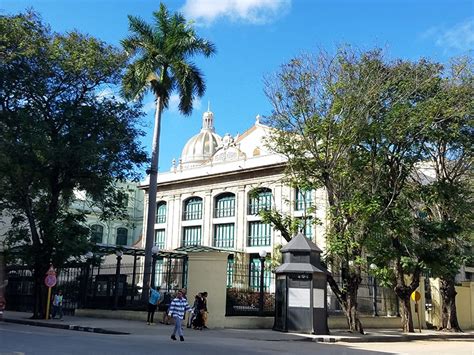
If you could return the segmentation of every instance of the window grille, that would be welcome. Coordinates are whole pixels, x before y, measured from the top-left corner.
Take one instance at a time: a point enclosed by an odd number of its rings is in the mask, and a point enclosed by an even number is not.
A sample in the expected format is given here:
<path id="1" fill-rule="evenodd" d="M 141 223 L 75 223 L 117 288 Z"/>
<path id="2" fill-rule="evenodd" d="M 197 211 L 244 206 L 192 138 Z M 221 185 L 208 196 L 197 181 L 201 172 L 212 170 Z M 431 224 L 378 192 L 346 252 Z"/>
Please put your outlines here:
<path id="1" fill-rule="evenodd" d="M 271 228 L 270 224 L 259 221 L 253 221 L 249 222 L 248 229 L 249 233 L 248 236 L 248 247 L 255 246 L 271 246 Z"/>
<path id="2" fill-rule="evenodd" d="M 225 194 L 218 196 L 215 200 L 215 204 L 214 217 L 216 218 L 231 217 L 235 216 L 235 195 L 233 194 Z"/>
<path id="3" fill-rule="evenodd" d="M 166 238 L 165 229 L 159 229 L 155 231 L 155 236 L 154 245 L 158 246 L 160 249 L 164 249 L 165 247 L 165 242 Z"/>
<path id="4" fill-rule="evenodd" d="M 214 231 L 213 246 L 221 248 L 234 248 L 234 242 L 235 228 L 234 223 L 229 223 L 225 224 L 218 224 L 214 225 Z"/>
<path id="5" fill-rule="evenodd" d="M 183 220 L 194 220 L 201 219 L 202 217 L 202 199 L 198 197 L 194 197 L 196 198 L 191 198 L 186 201 L 183 216 Z"/>
<path id="6" fill-rule="evenodd" d="M 297 211 L 305 210 L 311 207 L 312 205 L 312 197 L 314 190 L 310 189 L 310 190 L 301 189 L 297 188 L 296 190 L 295 209 Z"/>
<path id="7" fill-rule="evenodd" d="M 189 227 L 184 227 L 183 230 L 183 235 L 182 246 L 197 245 L 201 245 L 201 226 L 193 226 Z"/>
<path id="8" fill-rule="evenodd" d="M 166 223 L 166 212 L 167 208 L 166 202 L 160 202 L 157 204 L 156 217 L 156 223 Z"/>
<path id="9" fill-rule="evenodd" d="M 270 189 L 261 189 L 251 194 L 253 195 L 249 198 L 248 213 L 250 215 L 254 215 L 258 214 L 262 210 L 267 210 L 271 209 L 272 203 L 271 204 L 272 197 L 272 193 Z"/>

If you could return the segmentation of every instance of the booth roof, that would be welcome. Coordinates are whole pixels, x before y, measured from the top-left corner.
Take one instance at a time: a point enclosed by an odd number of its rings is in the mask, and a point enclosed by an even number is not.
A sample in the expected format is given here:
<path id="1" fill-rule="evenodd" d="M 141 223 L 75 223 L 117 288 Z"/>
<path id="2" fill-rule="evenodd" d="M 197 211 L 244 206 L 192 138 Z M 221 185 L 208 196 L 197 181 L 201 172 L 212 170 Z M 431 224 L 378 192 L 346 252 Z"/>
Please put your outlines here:
<path id="1" fill-rule="evenodd" d="M 279 274 L 280 273 L 313 273 L 327 273 L 327 271 L 323 270 L 320 269 L 308 263 L 287 263 L 280 265 L 275 271 L 275 273 Z"/>
<path id="2" fill-rule="evenodd" d="M 300 251 L 315 251 L 319 253 L 323 252 L 322 251 L 316 244 L 307 238 L 300 232 L 296 236 L 292 238 L 290 242 L 281 249 L 281 252 Z"/>

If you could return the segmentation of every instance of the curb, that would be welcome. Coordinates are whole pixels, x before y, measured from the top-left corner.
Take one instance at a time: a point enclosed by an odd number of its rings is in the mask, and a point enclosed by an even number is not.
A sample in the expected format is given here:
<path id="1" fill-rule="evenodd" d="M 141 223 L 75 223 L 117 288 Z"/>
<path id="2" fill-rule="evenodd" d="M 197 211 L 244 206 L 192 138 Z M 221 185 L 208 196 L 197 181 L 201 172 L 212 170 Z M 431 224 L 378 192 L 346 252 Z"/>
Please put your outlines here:
<path id="1" fill-rule="evenodd" d="M 312 339 L 313 342 L 324 343 L 331 343 L 342 342 L 351 343 L 388 342 L 407 342 L 411 341 L 434 340 L 474 340 L 474 334 L 428 334 L 424 335 L 392 335 L 382 336 L 378 335 L 362 337 L 316 337 Z"/>
<path id="2" fill-rule="evenodd" d="M 90 327 L 75 325 L 55 323 L 47 323 L 40 321 L 30 320 L 12 319 L 4 318 L 2 322 L 12 323 L 35 326 L 52 328 L 86 332 L 95 333 L 117 335 L 128 335 L 131 333 L 115 331 L 102 328 Z"/>

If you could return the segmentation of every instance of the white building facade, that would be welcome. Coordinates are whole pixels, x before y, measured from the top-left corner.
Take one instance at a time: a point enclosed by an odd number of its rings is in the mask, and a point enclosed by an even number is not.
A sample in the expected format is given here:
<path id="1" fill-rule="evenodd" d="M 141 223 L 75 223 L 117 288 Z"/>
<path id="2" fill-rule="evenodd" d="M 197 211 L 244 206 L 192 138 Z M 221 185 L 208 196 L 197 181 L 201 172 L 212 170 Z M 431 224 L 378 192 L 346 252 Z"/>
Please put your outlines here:
<path id="1" fill-rule="evenodd" d="M 201 131 L 187 142 L 177 163 L 173 161 L 171 171 L 158 174 L 157 210 L 155 228 L 155 242 L 161 249 L 170 250 L 185 246 L 200 245 L 242 252 L 256 258 L 262 249 L 271 254 L 275 245 L 286 243 L 279 232 L 274 230 L 269 224 L 263 223 L 257 212 L 261 209 L 274 208 L 282 213 L 308 219 L 304 233 L 321 247 L 325 248 L 325 239 L 324 235 L 327 205 L 324 190 L 312 191 L 301 191 L 289 187 L 281 182 L 284 176 L 285 160 L 282 156 L 270 152 L 265 146 L 264 140 L 268 135 L 270 128 L 260 123 L 258 115 L 254 125 L 241 135 L 233 137 L 228 134 L 221 136 L 214 131 L 214 115 L 209 110 L 203 114 Z M 145 206 L 147 203 L 147 182 L 141 186 L 145 191 Z M 310 205 L 315 206 L 316 210 L 311 216 L 307 209 Z M 317 219 L 323 222 L 318 224 L 312 223 Z"/>

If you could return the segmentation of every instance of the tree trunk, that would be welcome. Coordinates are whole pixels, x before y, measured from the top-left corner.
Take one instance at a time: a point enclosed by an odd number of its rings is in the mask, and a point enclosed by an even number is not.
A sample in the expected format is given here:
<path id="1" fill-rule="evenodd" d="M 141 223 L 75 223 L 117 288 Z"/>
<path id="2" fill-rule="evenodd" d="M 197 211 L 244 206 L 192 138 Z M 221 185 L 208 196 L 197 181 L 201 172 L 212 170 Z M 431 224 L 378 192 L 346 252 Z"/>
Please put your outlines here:
<path id="1" fill-rule="evenodd" d="M 330 274 L 328 277 L 328 282 L 341 307 L 342 308 L 347 320 L 349 331 L 354 332 L 358 332 L 364 334 L 362 323 L 360 321 L 357 308 L 358 306 L 357 298 L 359 283 L 360 285 L 360 278 L 352 276 L 343 281 L 347 284 L 347 289 L 344 291 L 341 290 L 336 282 Z"/>
<path id="2" fill-rule="evenodd" d="M 152 249 L 154 245 L 155 232 L 154 228 L 155 224 L 157 185 L 158 165 L 161 122 L 162 103 L 159 97 L 156 100 L 156 105 L 154 121 L 154 129 L 152 147 L 151 166 L 149 172 L 148 206 L 147 213 L 147 217 L 145 247 L 144 274 L 143 281 L 142 300 L 145 304 L 148 299 L 148 293 L 151 274 L 152 262 Z"/>
<path id="3" fill-rule="evenodd" d="M 43 269 L 40 262 L 36 262 L 33 273 L 33 283 L 34 281 L 33 290 L 33 312 L 32 319 L 44 319 L 45 313 L 45 308 L 46 304 L 44 295 L 43 284 L 45 273 Z"/>
<path id="4" fill-rule="evenodd" d="M 350 332 L 359 332 L 360 334 L 364 334 L 364 331 L 358 315 L 357 306 L 358 308 L 357 295 L 358 286 L 357 284 L 355 291 L 353 290 L 347 294 L 347 301 L 344 311 L 346 315 L 348 326 Z"/>
<path id="5" fill-rule="evenodd" d="M 441 329 L 443 330 L 455 332 L 462 332 L 457 317 L 457 312 L 456 307 L 455 300 L 457 293 L 455 289 L 455 284 L 454 277 L 444 277 L 440 279 L 440 290 L 442 302 L 442 325 Z"/>
<path id="6" fill-rule="evenodd" d="M 400 296 L 401 304 L 401 316 L 402 328 L 403 332 L 407 333 L 408 332 L 414 332 L 414 329 L 411 309 L 410 302 L 410 292 L 405 292 L 401 298 Z"/>

